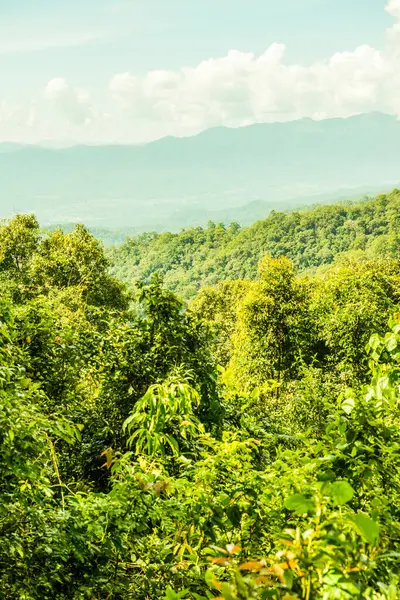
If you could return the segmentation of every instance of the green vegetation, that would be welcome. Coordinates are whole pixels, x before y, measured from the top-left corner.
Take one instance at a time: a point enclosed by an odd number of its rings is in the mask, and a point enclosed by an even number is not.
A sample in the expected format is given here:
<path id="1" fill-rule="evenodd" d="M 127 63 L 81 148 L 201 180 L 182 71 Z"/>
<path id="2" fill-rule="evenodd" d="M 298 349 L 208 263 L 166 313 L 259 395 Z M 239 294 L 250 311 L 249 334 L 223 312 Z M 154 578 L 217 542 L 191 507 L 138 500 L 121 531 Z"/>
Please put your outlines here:
<path id="1" fill-rule="evenodd" d="M 274 215 L 250 228 L 212 226 L 171 234 L 142 236 L 113 251 L 111 258 L 128 279 L 144 275 L 130 288 L 113 277 L 101 244 L 83 227 L 42 233 L 34 216 L 20 215 L 0 225 L 0 597 L 9 600 L 205 600 L 215 598 L 227 600 L 273 599 L 280 600 L 395 600 L 400 594 L 398 567 L 400 555 L 400 336 L 399 191 L 372 201 L 317 209 L 310 212 Z M 164 273 L 167 283 L 193 297 L 188 307 L 165 286 L 157 270 Z"/>
<path id="2" fill-rule="evenodd" d="M 296 212 L 281 213 L 272 212 L 268 218 L 244 229 L 234 223 L 226 227 L 222 224 L 209 223 L 207 228 L 198 227 L 184 230 L 179 233 L 146 234 L 129 239 L 122 246 L 109 251 L 109 256 L 114 266 L 114 273 L 120 278 L 129 282 L 139 278 L 149 279 L 155 271 L 162 273 L 167 286 L 184 298 L 192 298 L 201 287 L 212 285 L 227 279 L 255 278 L 259 262 L 266 252 L 275 257 L 286 255 L 300 271 L 331 263 L 338 254 L 353 250 L 361 251 L 367 258 L 382 255 L 393 255 L 397 250 L 400 216 L 400 193 L 396 190 L 390 194 L 356 203 L 344 203 Z"/>

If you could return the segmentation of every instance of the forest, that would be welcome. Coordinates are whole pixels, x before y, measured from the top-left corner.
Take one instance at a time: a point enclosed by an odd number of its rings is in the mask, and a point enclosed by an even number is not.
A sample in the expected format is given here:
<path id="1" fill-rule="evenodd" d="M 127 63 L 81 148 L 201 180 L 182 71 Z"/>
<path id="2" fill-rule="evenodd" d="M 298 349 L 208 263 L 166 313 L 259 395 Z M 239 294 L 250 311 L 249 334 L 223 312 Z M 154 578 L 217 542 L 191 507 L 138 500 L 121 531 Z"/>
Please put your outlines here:
<path id="1" fill-rule="evenodd" d="M 191 299 L 201 287 L 215 285 L 226 279 L 255 278 L 259 261 L 266 252 L 275 257 L 285 255 L 293 261 L 296 268 L 302 271 L 331 263 L 338 254 L 350 251 L 358 251 L 367 257 L 396 252 L 399 229 L 400 207 L 400 192 L 395 190 L 390 194 L 382 194 L 375 198 L 366 198 L 361 201 L 345 202 L 288 212 L 271 212 L 269 217 L 245 228 L 236 223 L 228 225 L 210 222 L 206 228 L 197 227 L 183 230 L 179 233 L 151 233 L 129 238 L 123 245 L 107 250 L 116 276 L 129 283 L 136 279 L 147 279 L 155 272 L 163 273 L 165 284 L 185 300 Z"/>
<path id="2" fill-rule="evenodd" d="M 0 597 L 6 600 L 247 600 L 252 599 L 301 600 L 395 600 L 400 597 L 400 391 L 400 191 L 376 198 L 288 213 L 275 213 L 247 228 L 214 224 L 171 234 L 145 234 L 106 251 L 82 224 L 68 232 L 43 230 L 34 215 L 19 214 L 0 226 Z"/>

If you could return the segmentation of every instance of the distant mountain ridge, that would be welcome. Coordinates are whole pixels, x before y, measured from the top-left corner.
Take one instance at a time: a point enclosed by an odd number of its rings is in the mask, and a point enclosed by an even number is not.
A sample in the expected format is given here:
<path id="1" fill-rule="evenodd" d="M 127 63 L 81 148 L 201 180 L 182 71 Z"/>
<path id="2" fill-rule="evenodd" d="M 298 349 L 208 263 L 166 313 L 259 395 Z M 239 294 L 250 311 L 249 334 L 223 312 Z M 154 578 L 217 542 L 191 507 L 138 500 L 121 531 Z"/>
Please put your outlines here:
<path id="1" fill-rule="evenodd" d="M 321 195 L 327 199 L 389 189 L 400 182 L 400 122 L 391 116 L 378 113 L 371 113 L 344 119 L 332 119 L 317 121 L 306 119 L 283 123 L 259 124 L 234 129 L 214 128 L 188 138 L 164 138 L 145 145 L 129 146 L 77 146 L 57 149 L 47 147 L 0 144 L 0 216 L 5 217 L 16 212 L 35 212 L 43 224 L 85 222 L 89 227 L 106 228 L 127 227 L 135 231 L 154 230 L 176 230 L 189 225 L 205 224 L 209 219 L 239 220 L 244 224 L 266 216 L 272 208 L 282 210 L 316 202 Z"/>

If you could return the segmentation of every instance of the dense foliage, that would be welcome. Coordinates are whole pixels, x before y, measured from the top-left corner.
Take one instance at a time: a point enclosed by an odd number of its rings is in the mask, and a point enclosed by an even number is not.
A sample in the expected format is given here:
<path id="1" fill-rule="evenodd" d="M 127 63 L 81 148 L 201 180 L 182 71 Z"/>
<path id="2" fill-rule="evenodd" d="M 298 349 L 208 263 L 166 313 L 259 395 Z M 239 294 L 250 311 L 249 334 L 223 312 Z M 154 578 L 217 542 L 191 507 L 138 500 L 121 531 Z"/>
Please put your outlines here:
<path id="1" fill-rule="evenodd" d="M 215 272 L 217 285 L 203 288 L 186 307 L 149 267 L 144 279 L 128 289 L 110 274 L 110 265 L 99 242 L 81 225 L 69 232 L 42 233 L 34 216 L 20 215 L 0 227 L 0 597 L 9 600 L 148 600 L 341 599 L 395 600 L 400 594 L 398 567 L 400 556 L 400 276 L 396 216 L 399 193 L 355 206 L 337 206 L 297 215 L 275 215 L 247 230 L 217 227 L 127 242 L 126 261 L 137 251 L 138 265 L 147 253 L 150 265 L 163 238 L 165 252 L 197 232 L 200 242 L 186 254 L 188 269 L 215 259 L 222 248 L 237 272 L 225 266 Z M 312 219 L 317 246 L 296 246 Z M 166 271 L 171 263 L 160 253 L 159 270 Z M 332 257 L 320 253 L 324 235 Z M 261 231 L 279 232 L 279 239 L 262 236 Z M 194 269 L 195 288 L 205 282 Z M 326 265 L 312 271 L 305 267 Z"/>
<path id="2" fill-rule="evenodd" d="M 326 264 L 331 264 L 337 254 L 351 250 L 364 251 L 368 256 L 393 255 L 397 250 L 400 216 L 400 193 L 395 189 L 391 194 L 381 195 L 374 199 L 323 206 L 298 212 L 281 213 L 272 211 L 269 217 L 249 227 L 243 228 L 234 223 L 226 227 L 222 224 L 209 223 L 207 228 L 198 227 L 184 230 L 179 233 L 144 234 L 127 240 L 123 246 L 109 250 L 109 254 L 114 266 L 114 273 L 121 279 L 130 282 L 138 278 L 149 278 L 155 271 L 163 273 L 166 285 L 183 297 L 190 298 L 203 286 L 216 284 L 223 279 L 255 278 L 259 262 L 266 252 L 275 257 L 284 255 L 290 258 L 298 269 L 304 270 Z"/>

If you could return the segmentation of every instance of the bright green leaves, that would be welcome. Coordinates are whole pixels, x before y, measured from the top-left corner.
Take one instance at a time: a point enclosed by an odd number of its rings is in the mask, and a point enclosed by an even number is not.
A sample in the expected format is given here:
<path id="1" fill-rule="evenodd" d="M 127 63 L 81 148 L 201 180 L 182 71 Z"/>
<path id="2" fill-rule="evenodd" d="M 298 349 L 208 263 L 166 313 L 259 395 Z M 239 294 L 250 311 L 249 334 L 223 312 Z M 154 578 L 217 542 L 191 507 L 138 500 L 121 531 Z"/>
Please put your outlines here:
<path id="1" fill-rule="evenodd" d="M 330 484 L 329 489 L 329 495 L 332 499 L 333 503 L 340 506 L 346 504 L 351 501 L 354 495 L 354 490 L 347 481 L 337 481 Z"/>
<path id="2" fill-rule="evenodd" d="M 342 410 L 348 415 L 350 415 L 354 409 L 355 405 L 355 402 L 353 398 L 348 398 L 342 402 Z"/>
<path id="3" fill-rule="evenodd" d="M 375 333 L 371 337 L 367 346 L 367 348 L 373 361 L 378 362 L 382 359 L 385 360 L 385 353 L 391 355 L 392 358 L 398 361 L 400 356 L 400 313 L 395 313 L 394 317 L 389 322 L 390 331 L 383 337 Z"/>
<path id="4" fill-rule="evenodd" d="M 379 526 L 376 522 L 366 515 L 362 513 L 358 513 L 354 518 L 353 521 L 359 533 L 366 543 L 373 545 L 377 543 L 379 536 Z"/>
<path id="5" fill-rule="evenodd" d="M 397 337 L 393 334 L 386 338 L 385 341 L 386 349 L 391 353 L 395 350 L 396 350 L 398 346 L 398 342 Z"/>
<path id="6" fill-rule="evenodd" d="M 229 584 L 225 582 L 221 584 L 221 593 L 224 600 L 237 600 L 237 596 L 234 592 L 233 587 Z"/>
<path id="7" fill-rule="evenodd" d="M 171 587 L 167 587 L 166 593 L 163 599 L 164 600 L 181 600 L 188 597 L 188 590 L 182 590 L 178 592 L 175 592 Z"/>
<path id="8" fill-rule="evenodd" d="M 236 327 L 231 337 L 232 353 L 228 369 L 232 382 L 232 393 L 248 394 L 256 387 L 261 389 L 268 379 L 277 381 L 276 398 L 280 395 L 280 383 L 284 383 L 295 377 L 302 362 L 309 356 L 312 326 L 309 313 L 310 291 L 309 287 L 295 277 L 295 269 L 293 263 L 285 257 L 275 258 L 267 254 L 260 262 L 258 281 L 249 283 L 247 294 L 242 297 L 236 308 Z"/>
<path id="9" fill-rule="evenodd" d="M 14 277 L 20 281 L 25 280 L 26 270 L 31 260 L 33 254 L 37 249 L 40 237 L 38 221 L 34 215 L 21 214 L 16 216 L 7 223 L 0 225 L 0 270 L 8 270 L 9 276 Z"/>
<path id="10" fill-rule="evenodd" d="M 354 495 L 354 490 L 348 482 L 343 480 L 344 481 L 326 482 L 322 483 L 321 490 L 322 495 L 329 498 L 334 506 L 341 506 L 346 504 L 351 501 Z M 307 514 L 311 514 L 315 513 L 318 502 L 317 498 L 311 498 L 302 494 L 294 494 L 286 499 L 284 504 L 286 509 L 294 512 L 299 516 Z"/>
<path id="11" fill-rule="evenodd" d="M 292 511 L 301 516 L 307 513 L 315 511 L 315 504 L 313 500 L 304 496 L 300 494 L 296 494 L 291 496 L 285 500 L 285 506 L 288 510 Z"/>
<path id="12" fill-rule="evenodd" d="M 64 233 L 60 228 L 46 234 L 41 232 L 35 215 L 22 215 L 16 216 L 3 224 L 0 223 L 0 274 L 3 270 L 6 275 L 4 279 L 7 288 L 12 294 L 16 302 L 24 302 L 33 296 L 58 294 L 68 303 L 76 308 L 85 304 L 114 308 L 121 310 L 128 308 L 125 287 L 108 273 L 109 263 L 101 243 L 82 225 L 77 225 L 71 233 Z"/>
<path id="13" fill-rule="evenodd" d="M 367 347 L 370 357 L 370 366 L 373 376 L 367 396 L 367 401 L 374 400 L 376 408 L 380 413 L 394 410 L 398 402 L 398 387 L 400 380 L 400 316 L 397 312 L 389 324 L 392 330 L 384 336 L 380 336 L 376 334 L 372 336 Z"/>
<path id="14" fill-rule="evenodd" d="M 145 395 L 136 405 L 134 410 L 124 423 L 124 430 L 128 430 L 131 434 L 128 440 L 128 446 L 135 446 L 137 454 L 145 453 L 151 456 L 164 455 L 167 449 L 175 456 L 179 456 L 180 450 L 178 439 L 181 438 L 187 442 L 203 432 L 203 426 L 193 413 L 194 408 L 200 404 L 200 398 L 196 390 L 185 383 L 171 381 L 161 384 L 151 386 Z"/>
<path id="15" fill-rule="evenodd" d="M 260 281 L 240 281 L 206 293 L 196 312 L 190 311 L 156 279 L 138 286 L 135 308 L 128 315 L 115 312 L 101 248 L 82 227 L 69 235 L 58 232 L 38 241 L 41 255 L 23 258 L 23 268 L 41 282 L 45 294 L 0 310 L 0 530 L 1 598 L 25 597 L 35 599 L 70 598 L 162 598 L 166 600 L 204 600 L 217 597 L 227 600 L 365 598 L 369 600 L 388 600 L 396 597 L 396 563 L 400 549 L 397 511 L 400 496 L 399 371 L 400 325 L 396 320 L 389 333 L 371 338 L 369 359 L 373 377 L 366 399 L 363 348 L 374 324 L 384 325 L 398 280 L 398 266 L 364 265 L 354 274 L 354 263 L 330 269 L 320 278 L 298 278 L 289 260 L 266 257 L 260 265 Z M 211 355 L 209 332 L 199 318 L 202 312 L 217 330 L 219 353 L 229 367 L 218 381 Z M 2 267 L 16 276 L 15 256 L 9 255 Z M 56 412 L 69 415 L 75 425 L 55 416 Z M 225 414 L 217 421 L 221 396 Z M 123 453 L 125 438 L 133 451 Z M 86 302 L 75 297 L 79 287 Z M 70 310 L 73 299 L 80 310 Z"/>

